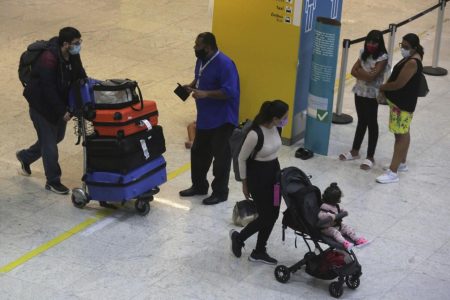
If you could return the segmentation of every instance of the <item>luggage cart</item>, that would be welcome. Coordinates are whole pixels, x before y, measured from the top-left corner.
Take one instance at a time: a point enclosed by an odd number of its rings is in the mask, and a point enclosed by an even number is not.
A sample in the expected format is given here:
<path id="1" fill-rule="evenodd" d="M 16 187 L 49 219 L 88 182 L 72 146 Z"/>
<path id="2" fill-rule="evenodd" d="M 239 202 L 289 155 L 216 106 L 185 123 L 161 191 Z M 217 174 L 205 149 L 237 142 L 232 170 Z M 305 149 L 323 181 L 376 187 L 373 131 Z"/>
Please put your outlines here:
<path id="1" fill-rule="evenodd" d="M 101 207 L 116 207 L 108 203 L 121 203 L 123 206 L 127 201 L 135 200 L 135 208 L 138 213 L 143 216 L 147 215 L 150 211 L 150 202 L 154 200 L 154 195 L 158 193 L 160 189 L 157 185 L 136 197 L 128 197 L 125 199 L 110 199 L 99 197 L 95 197 L 98 199 L 93 199 L 90 195 L 88 186 L 85 180 L 88 171 L 87 164 L 86 140 L 88 133 L 93 133 L 91 120 L 92 111 L 88 111 L 82 103 L 86 103 L 81 99 L 82 102 L 78 102 L 80 108 L 73 112 L 75 117 L 74 119 L 75 123 L 75 133 L 77 137 L 76 145 L 82 144 L 83 148 L 83 174 L 81 187 L 79 187 L 72 189 L 71 199 L 74 206 L 81 209 L 85 207 L 90 201 L 99 201 Z M 75 92 L 75 96 L 81 98 L 81 95 Z M 91 132 L 87 132 L 89 128 Z"/>

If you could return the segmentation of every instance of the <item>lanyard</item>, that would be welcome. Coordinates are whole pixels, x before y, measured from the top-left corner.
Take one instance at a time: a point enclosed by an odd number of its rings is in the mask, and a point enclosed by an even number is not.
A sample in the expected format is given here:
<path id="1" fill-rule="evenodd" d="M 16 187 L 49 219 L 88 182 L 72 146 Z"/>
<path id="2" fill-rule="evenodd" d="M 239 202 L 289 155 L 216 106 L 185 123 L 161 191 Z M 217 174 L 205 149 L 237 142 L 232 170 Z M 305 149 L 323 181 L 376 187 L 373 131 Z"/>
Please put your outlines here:
<path id="1" fill-rule="evenodd" d="M 214 56 L 209 59 L 203 67 L 203 63 L 202 61 L 199 69 L 199 73 L 198 76 L 201 77 L 203 70 L 209 65 L 211 61 L 213 61 L 220 52 L 219 49 L 214 55 Z"/>
<path id="2" fill-rule="evenodd" d="M 202 61 L 201 64 L 199 68 L 198 78 L 196 84 L 195 83 L 195 88 L 198 89 L 200 84 L 200 79 L 202 75 L 203 70 L 208 66 L 211 61 L 213 61 L 220 52 L 219 49 L 214 55 L 214 56 L 209 59 L 204 66 Z"/>

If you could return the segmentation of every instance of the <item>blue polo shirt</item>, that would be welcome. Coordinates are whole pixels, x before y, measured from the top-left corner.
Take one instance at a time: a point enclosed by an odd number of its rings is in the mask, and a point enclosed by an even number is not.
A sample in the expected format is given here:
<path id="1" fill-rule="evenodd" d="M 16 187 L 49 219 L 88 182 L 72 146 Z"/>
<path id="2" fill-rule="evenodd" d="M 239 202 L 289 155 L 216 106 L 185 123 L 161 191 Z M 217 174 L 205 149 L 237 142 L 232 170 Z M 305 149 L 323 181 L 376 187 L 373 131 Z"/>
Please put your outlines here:
<path id="1" fill-rule="evenodd" d="M 202 61 L 197 59 L 195 70 L 195 79 L 197 79 L 199 90 L 221 90 L 229 97 L 226 99 L 218 99 L 206 98 L 196 99 L 197 115 L 197 123 L 196 125 L 198 129 L 212 129 L 217 128 L 227 123 L 230 123 L 236 126 L 238 125 L 238 119 L 240 92 L 239 77 L 235 63 L 231 59 L 221 52 L 203 69 L 200 76 L 200 68 Z M 207 62 L 207 59 L 203 64 L 204 66 Z"/>

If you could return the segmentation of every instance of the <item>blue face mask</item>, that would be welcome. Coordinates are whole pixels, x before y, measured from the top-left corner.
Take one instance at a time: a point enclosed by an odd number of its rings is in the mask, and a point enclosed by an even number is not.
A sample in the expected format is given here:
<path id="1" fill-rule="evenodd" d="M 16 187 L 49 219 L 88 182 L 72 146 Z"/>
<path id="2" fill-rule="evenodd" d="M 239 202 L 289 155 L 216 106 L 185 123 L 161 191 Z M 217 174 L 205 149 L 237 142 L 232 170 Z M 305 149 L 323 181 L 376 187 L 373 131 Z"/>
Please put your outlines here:
<path id="1" fill-rule="evenodd" d="M 69 47 L 69 50 L 68 50 L 71 55 L 76 55 L 80 53 L 81 49 L 81 45 L 73 45 Z"/>

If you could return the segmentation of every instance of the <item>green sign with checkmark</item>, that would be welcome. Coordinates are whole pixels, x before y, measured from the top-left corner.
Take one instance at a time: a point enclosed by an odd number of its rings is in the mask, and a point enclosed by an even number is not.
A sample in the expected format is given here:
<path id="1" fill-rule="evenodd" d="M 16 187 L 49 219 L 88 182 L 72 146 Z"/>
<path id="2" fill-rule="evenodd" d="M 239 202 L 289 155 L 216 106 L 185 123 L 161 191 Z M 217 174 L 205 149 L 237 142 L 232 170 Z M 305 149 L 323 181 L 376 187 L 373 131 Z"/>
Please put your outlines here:
<path id="1" fill-rule="evenodd" d="M 322 122 L 329 122 L 329 114 L 327 110 L 323 110 L 317 109 L 317 119 Z"/>

